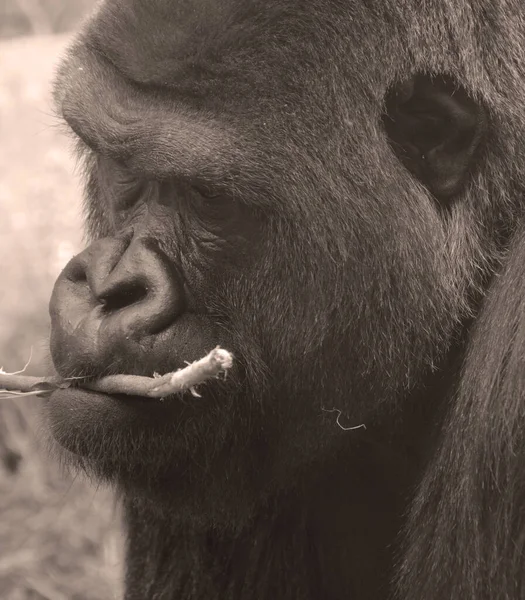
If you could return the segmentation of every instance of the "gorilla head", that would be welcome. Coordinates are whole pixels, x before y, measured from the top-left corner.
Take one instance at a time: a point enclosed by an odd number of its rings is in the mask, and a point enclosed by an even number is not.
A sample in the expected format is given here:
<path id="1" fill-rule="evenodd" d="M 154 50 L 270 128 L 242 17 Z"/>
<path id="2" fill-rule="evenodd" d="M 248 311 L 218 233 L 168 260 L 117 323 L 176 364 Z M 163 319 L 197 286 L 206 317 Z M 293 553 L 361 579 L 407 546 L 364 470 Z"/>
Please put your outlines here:
<path id="1" fill-rule="evenodd" d="M 496 408 L 494 441 L 482 439 L 480 411 L 468 411 L 476 389 L 479 396 L 511 397 L 509 383 L 520 380 L 518 364 L 507 370 L 507 385 L 496 374 L 523 326 L 516 299 L 512 312 L 502 310 L 504 300 L 486 302 L 495 272 L 502 273 L 493 293 L 507 294 L 507 310 L 524 282 L 512 270 L 509 253 L 522 252 L 519 241 L 525 163 L 525 10 L 517 0 L 458 0 L 455 4 L 397 0 L 107 0 L 85 26 L 59 71 L 55 95 L 58 110 L 78 139 L 86 175 L 86 220 L 92 244 L 64 268 L 51 299 L 53 361 L 61 376 L 100 377 L 112 373 L 151 375 L 182 367 L 219 344 L 232 351 L 237 361 L 227 380 L 203 385 L 198 400 L 188 394 L 157 401 L 71 389 L 56 391 L 49 400 L 50 430 L 76 464 L 120 490 L 129 532 L 126 599 L 380 599 L 390 597 L 394 562 L 401 565 L 398 588 L 403 599 L 521 598 L 525 577 L 506 575 L 517 568 L 516 548 L 523 552 L 523 527 L 511 529 L 516 505 L 510 491 L 497 499 L 493 466 L 503 464 L 511 474 L 511 452 L 498 442 L 504 429 L 514 443 L 521 412 Z M 505 530 L 513 543 L 500 541 L 485 508 L 490 505 L 510 519 Z M 404 515 L 412 502 L 405 544 L 397 545 Z M 500 549 L 503 557 L 488 573 L 489 549 Z M 471 545 L 475 524 L 484 529 L 485 543 Z M 368 429 L 346 431 L 346 427 L 364 423 Z M 515 458 L 524 455 L 520 447 L 512 444 Z M 480 462 L 480 456 L 493 457 L 493 465 Z M 474 321 L 485 333 L 471 333 Z"/>

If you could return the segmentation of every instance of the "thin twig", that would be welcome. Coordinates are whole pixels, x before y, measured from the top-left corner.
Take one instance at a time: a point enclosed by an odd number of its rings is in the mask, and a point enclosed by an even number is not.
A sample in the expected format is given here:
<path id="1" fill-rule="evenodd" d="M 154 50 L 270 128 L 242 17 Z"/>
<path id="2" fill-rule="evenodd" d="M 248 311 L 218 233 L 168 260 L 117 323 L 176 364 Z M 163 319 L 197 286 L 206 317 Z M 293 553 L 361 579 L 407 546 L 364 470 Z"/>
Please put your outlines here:
<path id="1" fill-rule="evenodd" d="M 223 349 L 217 347 L 206 356 L 175 372 L 171 372 L 162 376 L 146 377 L 122 374 L 107 376 L 97 380 L 80 383 L 78 387 L 109 394 L 124 394 L 155 398 L 159 398 L 189 389 L 193 395 L 199 396 L 194 387 L 211 378 L 216 377 L 222 372 L 226 373 L 233 365 L 233 357 L 231 353 Z M 6 373 L 0 370 L 0 397 L 23 395 L 44 395 L 61 388 L 68 388 L 71 384 L 71 380 L 66 380 L 56 377 L 36 377 Z"/>
<path id="2" fill-rule="evenodd" d="M 40 377 L 21 375 L 14 373 L 5 373 L 0 370 L 0 383 L 1 391 L 21 392 L 25 393 L 34 391 L 36 386 L 40 386 L 43 391 L 47 385 L 59 387 L 63 380 L 55 377 Z"/>

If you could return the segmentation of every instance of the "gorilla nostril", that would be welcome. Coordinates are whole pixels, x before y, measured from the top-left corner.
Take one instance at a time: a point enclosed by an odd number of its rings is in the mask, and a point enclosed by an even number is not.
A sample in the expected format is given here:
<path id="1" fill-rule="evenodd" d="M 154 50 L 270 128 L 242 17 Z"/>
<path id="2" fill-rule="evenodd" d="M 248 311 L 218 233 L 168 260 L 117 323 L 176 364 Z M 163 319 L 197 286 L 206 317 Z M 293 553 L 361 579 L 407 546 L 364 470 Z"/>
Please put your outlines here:
<path id="1" fill-rule="evenodd" d="M 119 287 L 117 290 L 99 297 L 99 301 L 102 305 L 105 312 L 113 312 L 133 305 L 143 300 L 148 294 L 148 288 L 144 285 L 137 283 Z"/>
<path id="2" fill-rule="evenodd" d="M 69 267 L 67 277 L 71 282 L 76 283 L 83 283 L 87 282 L 87 276 L 86 267 L 84 263 L 80 261 L 73 259 Z"/>

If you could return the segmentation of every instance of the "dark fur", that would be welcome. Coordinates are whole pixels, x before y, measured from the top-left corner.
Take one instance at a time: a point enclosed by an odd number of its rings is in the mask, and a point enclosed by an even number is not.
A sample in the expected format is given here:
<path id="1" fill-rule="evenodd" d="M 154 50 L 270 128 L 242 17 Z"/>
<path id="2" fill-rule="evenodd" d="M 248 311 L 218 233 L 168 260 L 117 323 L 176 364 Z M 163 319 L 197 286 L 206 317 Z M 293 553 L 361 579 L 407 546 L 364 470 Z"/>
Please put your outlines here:
<path id="1" fill-rule="evenodd" d="M 109 363 L 90 351 L 55 347 L 55 364 L 62 374 L 98 374 L 109 371 L 152 373 L 199 356 L 219 342 L 234 352 L 238 366 L 227 381 L 202 388 L 203 400 L 186 400 L 182 410 L 131 417 L 121 429 L 108 428 L 95 409 L 82 405 L 76 418 L 51 401 L 51 427 L 59 442 L 83 457 L 75 459 L 85 470 L 117 485 L 123 497 L 129 534 L 126 600 L 320 600 L 445 600 L 523 600 L 525 596 L 524 458 L 525 362 L 523 195 L 525 180 L 525 10 L 522 0 L 432 2 L 388 0 L 244 1 L 108 0 L 86 26 L 61 69 L 56 89 L 57 109 L 82 140 L 87 172 L 87 223 L 93 239 L 123 235 L 132 225 L 136 237 L 158 240 L 159 249 L 184 275 L 203 324 L 183 349 L 172 338 L 167 351 L 136 358 L 122 338 Z M 465 187 L 440 203 L 399 158 L 384 128 L 385 102 L 395 85 L 415 77 L 442 76 L 455 83 L 483 112 L 483 143 L 469 166 Z M 136 177 L 164 181 L 143 203 L 120 207 L 113 172 L 106 176 L 98 156 L 110 157 Z M 234 212 L 213 231 L 194 215 L 198 189 L 210 189 L 236 202 Z M 342 430 L 334 408 L 342 412 L 342 426 L 366 424 L 367 430 Z"/>

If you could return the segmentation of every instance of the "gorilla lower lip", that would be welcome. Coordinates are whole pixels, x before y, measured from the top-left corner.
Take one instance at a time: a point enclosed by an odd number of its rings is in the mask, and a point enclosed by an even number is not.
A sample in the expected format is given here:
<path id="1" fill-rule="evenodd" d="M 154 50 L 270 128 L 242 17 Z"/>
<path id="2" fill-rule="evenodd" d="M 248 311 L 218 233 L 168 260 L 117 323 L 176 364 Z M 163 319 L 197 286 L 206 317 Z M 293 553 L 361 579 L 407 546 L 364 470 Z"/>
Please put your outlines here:
<path id="1" fill-rule="evenodd" d="M 134 426 L 138 423 L 144 423 L 149 419 L 158 420 L 160 414 L 162 420 L 166 420 L 165 411 L 178 411 L 179 403 L 155 401 L 144 396 L 120 394 L 106 394 L 78 388 L 68 388 L 54 391 L 49 397 L 48 404 L 52 422 L 54 414 L 59 414 L 65 411 L 84 427 L 89 423 L 102 419 L 105 424 L 113 428 L 124 429 L 129 426 Z"/>
<path id="2" fill-rule="evenodd" d="M 107 396 L 119 401 L 126 402 L 134 402 L 151 403 L 155 401 L 155 399 L 143 396 L 136 395 L 118 394 L 108 394 Z M 159 397 L 158 401 L 162 401 L 163 399 Z"/>
<path id="3" fill-rule="evenodd" d="M 118 439 L 138 439 L 144 430 L 161 431 L 181 421 L 183 414 L 188 408 L 185 403 L 152 401 L 148 398 L 138 396 L 105 394 L 77 388 L 55 390 L 50 396 L 47 403 L 50 426 L 54 437 L 59 444 L 72 453 L 87 458 L 95 458 L 96 451 L 90 443 L 90 435 L 86 436 L 87 431 L 103 431 L 105 436 L 118 436 Z"/>

